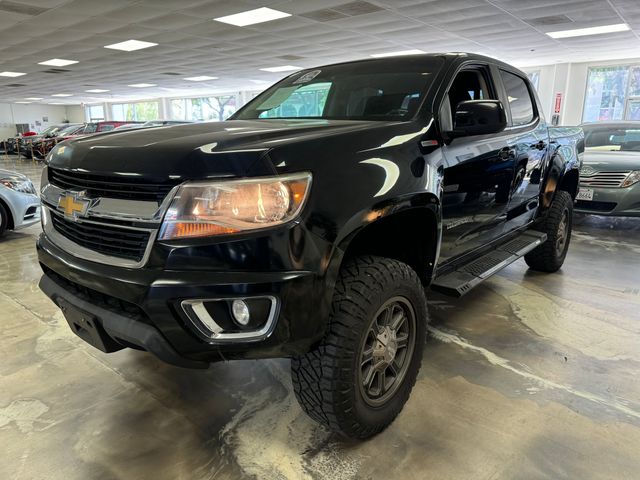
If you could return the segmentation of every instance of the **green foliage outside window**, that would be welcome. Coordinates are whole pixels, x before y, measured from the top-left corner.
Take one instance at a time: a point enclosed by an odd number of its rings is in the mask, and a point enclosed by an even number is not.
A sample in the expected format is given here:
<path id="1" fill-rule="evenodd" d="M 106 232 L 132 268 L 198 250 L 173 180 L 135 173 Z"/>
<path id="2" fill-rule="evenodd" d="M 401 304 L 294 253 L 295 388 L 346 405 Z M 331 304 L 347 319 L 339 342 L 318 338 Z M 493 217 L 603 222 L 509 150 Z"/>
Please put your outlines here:
<path id="1" fill-rule="evenodd" d="M 615 120 L 623 120 L 625 112 L 625 104 L 628 94 L 627 94 L 630 67 L 626 66 L 615 66 L 611 67 L 601 67 L 589 69 L 583 116 L 583 122 L 589 122 Z"/>
<path id="2" fill-rule="evenodd" d="M 200 121 L 221 121 L 225 120 L 237 110 L 236 95 L 223 95 L 223 96 L 191 98 L 170 99 L 171 118 L 175 120 Z"/>

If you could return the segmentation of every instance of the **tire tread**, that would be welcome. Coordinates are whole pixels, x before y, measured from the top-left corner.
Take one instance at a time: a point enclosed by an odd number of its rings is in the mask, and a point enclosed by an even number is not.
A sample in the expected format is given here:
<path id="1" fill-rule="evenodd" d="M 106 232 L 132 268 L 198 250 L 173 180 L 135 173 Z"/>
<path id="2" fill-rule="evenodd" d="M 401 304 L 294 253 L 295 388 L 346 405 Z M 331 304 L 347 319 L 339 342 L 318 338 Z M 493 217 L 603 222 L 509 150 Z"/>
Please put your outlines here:
<path id="1" fill-rule="evenodd" d="M 362 256 L 349 260 L 342 268 L 335 288 L 328 329 L 324 339 L 316 349 L 302 356 L 292 359 L 291 370 L 295 394 L 302 408 L 310 417 L 334 431 L 352 438 L 367 438 L 380 432 L 393 421 L 404 405 L 415 382 L 421 361 L 423 337 L 417 336 L 414 357 L 418 356 L 416 369 L 408 371 L 403 384 L 396 394 L 404 397 L 387 422 L 370 425 L 358 422 L 354 415 L 349 414 L 354 410 L 350 400 L 355 387 L 351 378 L 351 364 L 358 348 L 355 340 L 360 338 L 367 307 L 375 299 L 382 295 L 389 283 L 407 282 L 414 285 L 422 291 L 421 301 L 425 303 L 416 311 L 426 311 L 426 302 L 421 284 L 415 271 L 405 264 L 393 259 L 371 256 Z M 424 320 L 417 316 L 417 323 Z"/>
<path id="2" fill-rule="evenodd" d="M 570 242 L 571 228 L 571 219 L 573 212 L 573 200 L 570 194 L 565 191 L 558 191 L 543 222 L 536 226 L 535 229 L 547 234 L 547 241 L 532 251 L 525 255 L 525 261 L 531 269 L 542 272 L 551 273 L 558 271 L 562 265 Z M 565 250 L 565 256 L 558 258 L 556 251 L 556 245 L 557 231 L 565 208 L 569 209 L 569 229 L 567 243 Z"/>

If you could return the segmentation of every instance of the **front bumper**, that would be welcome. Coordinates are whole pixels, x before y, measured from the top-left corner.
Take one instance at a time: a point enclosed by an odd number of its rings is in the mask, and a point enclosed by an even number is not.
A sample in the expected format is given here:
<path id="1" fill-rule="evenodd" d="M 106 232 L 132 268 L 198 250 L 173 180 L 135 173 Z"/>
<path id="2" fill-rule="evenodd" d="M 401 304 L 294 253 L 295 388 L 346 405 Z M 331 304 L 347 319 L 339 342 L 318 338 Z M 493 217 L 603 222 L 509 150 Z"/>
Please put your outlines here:
<path id="1" fill-rule="evenodd" d="M 44 271 L 41 289 L 60 306 L 60 299 L 96 318 L 109 337 L 123 346 L 141 348 L 174 365 L 197 367 L 204 363 L 227 359 L 287 357 L 304 353 L 320 340 L 324 332 L 329 310 L 323 276 L 311 271 L 301 270 L 272 272 L 268 271 L 223 271 L 172 269 L 166 258 L 157 261 L 163 254 L 161 246 L 154 247 L 149 267 L 141 268 L 125 268 L 101 264 L 78 258 L 57 247 L 43 233 L 37 243 L 39 260 Z M 223 299 L 248 297 L 273 296 L 279 305 L 273 328 L 266 337 L 255 341 L 220 342 L 203 339 L 181 306 L 186 299 Z M 123 319 L 116 314 L 123 309 L 132 315 Z M 235 241 L 232 248 L 242 249 Z M 196 256 L 197 251 L 186 249 Z"/>
<path id="2" fill-rule="evenodd" d="M 39 284 L 40 289 L 56 303 L 64 313 L 72 330 L 85 341 L 107 353 L 113 352 L 125 348 L 124 342 L 152 353 L 163 361 L 178 366 L 188 368 L 208 368 L 208 363 L 200 361 L 189 360 L 179 355 L 171 346 L 158 330 L 135 319 L 101 307 L 85 298 L 71 292 L 61 284 L 55 281 L 53 275 L 43 275 Z M 69 310 L 73 308 L 82 313 L 73 319 Z"/>
<path id="3" fill-rule="evenodd" d="M 25 228 L 39 222 L 41 213 L 40 199 L 37 195 L 19 192 L 4 187 L 3 187 L 2 198 L 9 207 L 13 221 L 14 230 Z"/>
<path id="4" fill-rule="evenodd" d="M 640 217 L 640 182 L 626 188 L 593 188 L 594 192 L 593 201 L 578 200 L 576 204 L 575 211 L 581 213 L 609 216 L 623 216 Z M 593 187 L 583 187 L 587 189 Z"/>

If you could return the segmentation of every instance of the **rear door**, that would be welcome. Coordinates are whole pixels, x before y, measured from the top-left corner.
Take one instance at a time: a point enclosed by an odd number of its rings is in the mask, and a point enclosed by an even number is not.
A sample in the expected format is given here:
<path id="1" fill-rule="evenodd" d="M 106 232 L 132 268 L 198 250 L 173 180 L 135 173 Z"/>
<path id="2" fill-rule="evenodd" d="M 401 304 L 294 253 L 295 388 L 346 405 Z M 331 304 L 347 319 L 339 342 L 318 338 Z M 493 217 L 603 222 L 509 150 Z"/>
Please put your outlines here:
<path id="1" fill-rule="evenodd" d="M 486 245 L 503 234 L 505 225 L 510 191 L 513 180 L 515 152 L 509 145 L 510 133 L 502 132 L 496 134 L 455 138 L 442 148 L 446 166 L 444 170 L 442 203 L 443 229 L 440 257 L 443 262 L 452 260 Z M 495 68 L 476 64 L 465 67 L 457 73 L 445 96 L 440 111 L 440 123 L 443 131 L 453 130 L 452 114 L 459 102 L 467 100 L 500 99 L 500 84 L 494 81 Z"/>
<path id="2" fill-rule="evenodd" d="M 502 94 L 507 113 L 509 125 L 505 132 L 508 136 L 507 140 L 509 149 L 515 153 L 514 172 L 514 179 L 509 194 L 506 230 L 509 231 L 522 226 L 531 221 L 538 205 L 541 182 L 544 176 L 549 148 L 548 126 L 540 110 L 535 94 L 529 81 L 518 72 L 499 69 L 499 75 L 503 90 Z"/>

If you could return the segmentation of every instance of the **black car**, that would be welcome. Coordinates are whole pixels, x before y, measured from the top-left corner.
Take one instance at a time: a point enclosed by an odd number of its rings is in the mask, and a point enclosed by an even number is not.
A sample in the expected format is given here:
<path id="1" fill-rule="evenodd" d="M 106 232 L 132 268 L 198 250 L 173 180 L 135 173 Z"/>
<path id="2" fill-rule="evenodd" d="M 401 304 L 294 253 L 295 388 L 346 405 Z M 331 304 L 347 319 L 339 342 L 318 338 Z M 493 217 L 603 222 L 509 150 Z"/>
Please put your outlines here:
<path id="1" fill-rule="evenodd" d="M 149 351 L 164 361 L 183 367 L 202 368 L 217 360 L 289 357 L 297 400 L 312 418 L 345 435 L 364 439 L 384 429 L 397 415 L 408 398 L 420 367 L 427 322 L 426 287 L 459 297 L 497 271 L 523 256 L 531 269 L 552 273 L 560 268 L 568 251 L 583 136 L 581 129 L 550 129 L 526 74 L 497 60 L 471 54 L 435 54 L 370 60 L 325 66 L 294 73 L 264 92 L 226 121 L 110 133 L 65 142 L 53 148 L 42 178 L 43 228 L 37 247 L 43 272 L 40 288 L 60 306 L 72 330 L 90 344 L 108 353 L 130 347 Z"/>
<path id="2" fill-rule="evenodd" d="M 6 139 L 3 143 L 2 147 L 7 154 L 13 154 L 17 152 L 18 138 L 17 136 L 13 136 L 15 137 L 10 137 Z"/>

